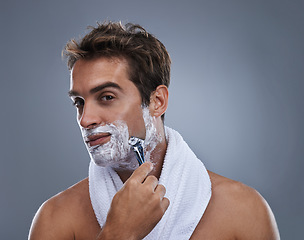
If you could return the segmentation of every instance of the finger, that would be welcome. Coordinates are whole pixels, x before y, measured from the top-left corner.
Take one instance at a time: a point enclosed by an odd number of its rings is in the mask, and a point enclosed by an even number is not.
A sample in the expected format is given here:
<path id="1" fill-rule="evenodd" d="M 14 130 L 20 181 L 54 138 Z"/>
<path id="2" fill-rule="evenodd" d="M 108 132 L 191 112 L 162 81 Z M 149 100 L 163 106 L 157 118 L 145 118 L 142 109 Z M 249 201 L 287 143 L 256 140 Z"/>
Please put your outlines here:
<path id="1" fill-rule="evenodd" d="M 152 170 L 153 168 L 153 164 L 150 162 L 146 162 L 144 163 L 135 170 L 131 176 L 130 179 L 134 179 L 138 181 L 143 182 L 147 176 Z"/>
<path id="2" fill-rule="evenodd" d="M 146 179 L 145 178 L 144 185 L 150 186 L 152 191 L 155 191 L 155 187 L 156 188 L 158 184 L 158 180 L 155 176 L 151 175 L 152 176 L 148 176 Z"/>
<path id="3" fill-rule="evenodd" d="M 161 199 L 165 196 L 166 190 L 166 189 L 163 185 L 159 184 L 159 186 L 158 184 L 155 190 L 155 192 L 157 195 L 158 193 Z"/>
<path id="4" fill-rule="evenodd" d="M 161 203 L 161 206 L 163 210 L 164 213 L 168 208 L 170 204 L 170 203 L 169 199 L 165 197 L 165 199 L 164 197 Z"/>

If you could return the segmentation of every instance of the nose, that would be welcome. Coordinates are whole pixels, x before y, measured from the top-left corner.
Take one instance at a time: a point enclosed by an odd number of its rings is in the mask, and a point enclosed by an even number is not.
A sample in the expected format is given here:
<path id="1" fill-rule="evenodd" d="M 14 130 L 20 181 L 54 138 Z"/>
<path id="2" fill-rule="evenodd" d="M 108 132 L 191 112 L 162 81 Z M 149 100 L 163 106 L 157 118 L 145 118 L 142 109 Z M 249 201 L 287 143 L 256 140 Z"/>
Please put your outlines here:
<path id="1" fill-rule="evenodd" d="M 83 111 L 79 112 L 78 120 L 79 118 L 79 125 L 83 127 L 83 128 L 90 129 L 95 127 L 101 124 L 102 120 L 101 121 L 101 117 L 98 111 L 98 108 L 91 103 L 87 101 L 84 105 L 82 110 Z"/>

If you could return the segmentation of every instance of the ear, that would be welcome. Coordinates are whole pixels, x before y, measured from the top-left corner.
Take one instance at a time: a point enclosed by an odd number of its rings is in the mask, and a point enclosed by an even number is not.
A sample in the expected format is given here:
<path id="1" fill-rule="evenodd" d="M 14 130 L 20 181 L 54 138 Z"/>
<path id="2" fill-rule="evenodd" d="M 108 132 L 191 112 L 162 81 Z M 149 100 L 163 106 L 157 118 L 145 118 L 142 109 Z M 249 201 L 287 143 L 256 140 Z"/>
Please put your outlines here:
<path id="1" fill-rule="evenodd" d="M 159 117 L 163 115 L 166 111 L 168 106 L 168 97 L 169 93 L 168 92 L 168 88 L 164 85 L 159 85 L 156 89 L 151 95 L 150 97 L 150 101 L 149 108 L 151 116 Z"/>

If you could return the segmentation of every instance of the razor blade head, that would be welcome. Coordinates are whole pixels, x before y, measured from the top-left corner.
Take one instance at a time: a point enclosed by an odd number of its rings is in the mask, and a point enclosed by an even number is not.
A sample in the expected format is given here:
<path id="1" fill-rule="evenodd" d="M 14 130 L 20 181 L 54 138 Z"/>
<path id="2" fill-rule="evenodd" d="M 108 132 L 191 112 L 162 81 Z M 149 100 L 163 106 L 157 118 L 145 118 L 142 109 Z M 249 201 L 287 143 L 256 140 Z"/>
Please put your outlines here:
<path id="1" fill-rule="evenodd" d="M 142 139 L 135 137 L 132 136 L 129 140 L 129 144 L 130 144 L 135 154 L 137 160 L 139 164 L 139 165 L 143 164 L 145 160 L 144 159 L 144 155 L 143 146 L 142 146 L 144 141 Z"/>
<path id="2" fill-rule="evenodd" d="M 144 140 L 141 139 L 133 136 L 131 136 L 129 140 L 129 144 L 132 146 L 135 146 L 139 144 L 142 146 L 144 141 Z"/>

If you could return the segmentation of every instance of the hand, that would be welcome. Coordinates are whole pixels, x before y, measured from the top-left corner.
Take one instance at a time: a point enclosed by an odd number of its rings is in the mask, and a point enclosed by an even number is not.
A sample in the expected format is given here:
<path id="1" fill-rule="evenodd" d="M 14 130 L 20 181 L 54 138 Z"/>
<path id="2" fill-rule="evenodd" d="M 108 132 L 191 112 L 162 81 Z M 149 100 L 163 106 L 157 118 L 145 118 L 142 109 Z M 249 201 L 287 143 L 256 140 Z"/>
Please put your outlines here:
<path id="1" fill-rule="evenodd" d="M 117 192 L 112 201 L 106 222 L 103 228 L 99 239 L 116 239 L 133 240 L 141 239 L 148 235 L 160 220 L 169 206 L 169 200 L 164 197 L 166 191 L 164 186 L 158 184 L 158 179 L 154 176 L 147 176 L 153 168 L 153 166 L 150 162 L 146 162 L 133 172 L 131 176 L 125 183 L 121 190 Z"/>

